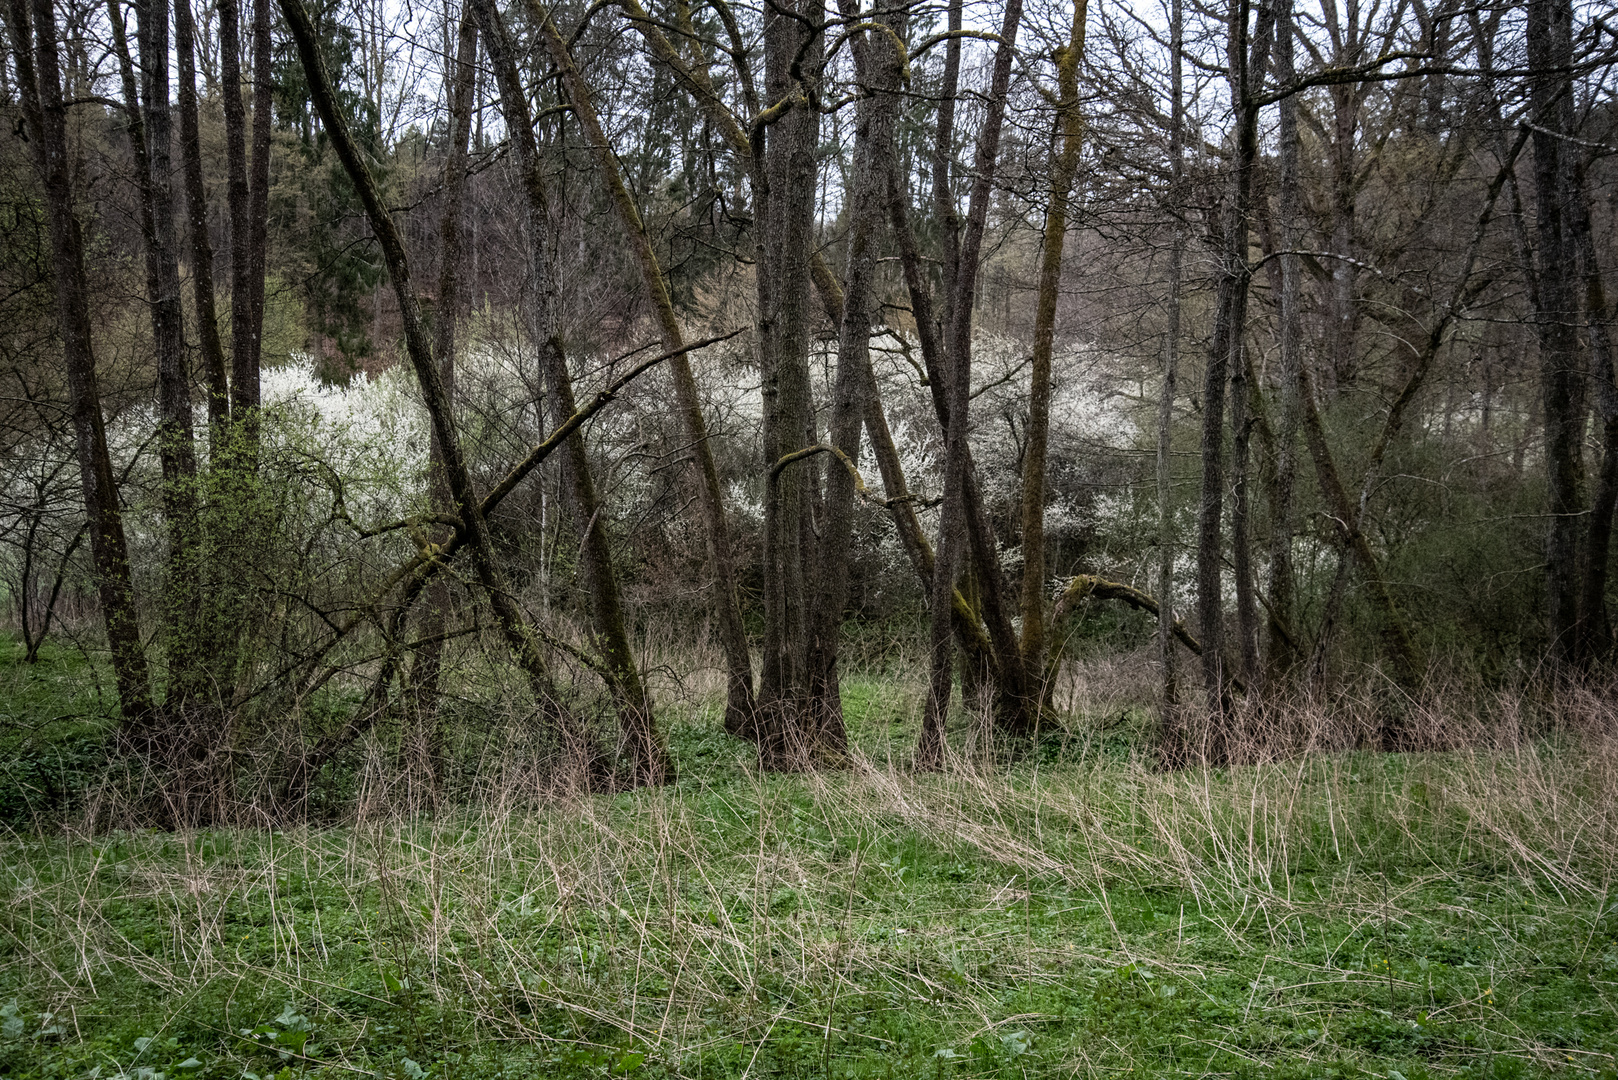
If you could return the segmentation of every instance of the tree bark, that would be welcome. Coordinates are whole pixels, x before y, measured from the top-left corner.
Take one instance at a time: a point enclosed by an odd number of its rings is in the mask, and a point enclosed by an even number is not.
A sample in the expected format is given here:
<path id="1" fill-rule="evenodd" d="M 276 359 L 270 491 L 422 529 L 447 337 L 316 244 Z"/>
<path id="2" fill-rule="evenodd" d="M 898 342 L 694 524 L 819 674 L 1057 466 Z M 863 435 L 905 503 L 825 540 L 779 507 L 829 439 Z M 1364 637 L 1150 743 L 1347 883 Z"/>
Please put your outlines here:
<path id="1" fill-rule="evenodd" d="M 698 494 L 707 535 L 709 560 L 713 569 L 721 643 L 727 661 L 727 698 L 726 729 L 734 734 L 751 731 L 755 720 L 752 666 L 738 599 L 734 554 L 699 391 L 686 351 L 684 335 L 660 264 L 637 207 L 623 179 L 619 163 L 607 141 L 589 93 L 553 20 L 535 4 L 546 46 L 568 85 L 568 94 L 636 258 L 643 285 L 656 311 L 663 348 L 676 355 L 670 360 L 677 401 L 698 468 Z"/>
<path id="2" fill-rule="evenodd" d="M 32 134 L 34 163 L 43 191 L 49 225 L 52 276 L 68 386 L 71 418 L 89 527 L 97 589 L 110 650 L 121 713 L 120 735 L 138 753 L 149 754 L 158 735 L 146 661 L 141 639 L 115 477 L 107 449 L 94 358 L 81 235 L 73 206 L 73 178 L 67 139 L 67 110 L 62 93 L 54 9 L 51 0 L 33 0 L 31 14 L 26 0 L 9 0 L 7 12 L 24 118 Z"/>
<path id="3" fill-rule="evenodd" d="M 1537 246 L 1537 323 L 1549 496 L 1546 550 L 1546 574 L 1552 659 L 1559 669 L 1568 670 L 1579 659 L 1578 552 L 1584 476 L 1582 445 L 1585 411 L 1582 362 L 1577 336 L 1579 314 L 1576 282 L 1578 254 L 1569 220 L 1573 178 L 1573 146 L 1566 141 L 1575 129 L 1572 89 L 1571 4 L 1566 0 L 1530 0 L 1527 10 L 1530 109 L 1534 127 L 1533 140 Z"/>
<path id="4" fill-rule="evenodd" d="M 563 483 L 580 537 L 581 574 L 592 607 L 594 641 L 619 721 L 622 753 L 629 763 L 632 785 L 659 785 L 673 780 L 673 768 L 629 643 L 616 575 L 581 431 L 568 437 L 562 471 Z M 501 96 L 501 106 L 524 185 L 529 236 L 532 333 L 541 356 L 556 424 L 578 411 L 561 336 L 549 227 L 548 201 L 532 122 L 512 43 L 493 0 L 472 0 Z M 588 96 L 570 62 L 563 74 L 577 115 L 591 113 Z M 540 12 L 543 36 L 554 41 L 565 59 L 566 50 L 549 18 Z M 593 131 L 586 125 L 586 137 L 597 143 L 606 142 L 598 124 Z"/>
<path id="5" fill-rule="evenodd" d="M 313 30 L 300 0 L 282 0 L 281 8 L 296 44 L 310 88 L 311 96 L 336 153 L 359 194 L 387 265 L 398 303 L 407 351 L 420 386 L 430 422 L 442 448 L 445 476 L 465 532 L 479 584 L 488 597 L 500 631 L 526 673 L 541 708 L 556 725 L 564 753 L 576 755 L 586 770 L 587 783 L 600 779 L 599 758 L 584 732 L 561 704 L 536 637 L 508 590 L 496 565 L 483 506 L 472 487 L 452 415 L 411 282 L 408 261 L 401 236 L 334 100 L 332 85 Z"/>
<path id="6" fill-rule="evenodd" d="M 195 31 L 189 0 L 174 0 L 176 51 L 178 66 L 178 98 L 186 207 L 192 263 L 193 297 L 197 315 L 198 341 L 206 383 L 209 424 L 209 456 L 211 465 L 218 465 L 228 436 L 229 408 L 229 384 L 222 341 L 219 333 L 213 272 L 213 253 L 208 224 L 208 205 L 201 159 L 200 117 L 196 92 Z"/>
<path id="7" fill-rule="evenodd" d="M 1053 344 L 1066 232 L 1068 205 L 1083 142 L 1084 124 L 1079 106 L 1078 73 L 1085 46 L 1087 0 L 1075 0 L 1069 42 L 1056 50 L 1057 84 L 1057 114 L 1054 127 L 1058 146 L 1052 165 L 1036 307 L 1029 399 L 1029 418 L 1024 441 L 1022 508 L 1022 544 L 1023 566 L 1020 650 L 1029 673 L 1036 676 L 1045 670 L 1045 592 L 1046 566 L 1044 530 L 1048 438 L 1052 387 Z M 1048 701 L 1053 688 L 1047 680 L 1037 690 L 1039 706 Z"/>

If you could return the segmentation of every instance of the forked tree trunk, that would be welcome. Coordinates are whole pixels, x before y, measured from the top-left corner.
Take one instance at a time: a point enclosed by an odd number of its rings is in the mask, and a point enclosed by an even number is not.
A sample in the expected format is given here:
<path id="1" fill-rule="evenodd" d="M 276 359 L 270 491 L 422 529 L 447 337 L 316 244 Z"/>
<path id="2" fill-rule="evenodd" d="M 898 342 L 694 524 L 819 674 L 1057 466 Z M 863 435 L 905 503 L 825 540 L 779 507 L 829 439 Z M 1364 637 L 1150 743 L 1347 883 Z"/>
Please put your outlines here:
<path id="1" fill-rule="evenodd" d="M 26 0 L 9 0 L 7 13 L 24 119 L 32 136 L 34 162 L 44 195 L 49 231 L 54 292 L 68 386 L 70 411 L 88 521 L 97 588 L 112 660 L 121 713 L 120 735 L 138 753 L 151 754 L 157 733 L 148 671 L 139 629 L 115 477 L 107 447 L 96 376 L 81 237 L 73 205 L 74 184 L 67 140 L 67 109 L 62 95 L 53 0 L 33 0 L 31 13 Z"/>
<path id="2" fill-rule="evenodd" d="M 889 154 L 886 169 L 889 218 L 898 252 L 934 407 L 941 429 L 948 432 L 950 409 L 946 391 L 944 348 L 928 279 L 910 222 L 906 194 L 906 180 L 894 155 Z M 967 600 L 959 587 L 952 588 L 954 612 L 951 621 L 960 644 L 969 654 L 967 662 L 995 672 L 1000 711 L 1014 716 L 1019 703 L 1009 687 L 1019 684 L 1001 674 L 1000 657 L 1018 656 L 1016 639 L 1007 615 L 1008 604 L 1000 602 L 980 608 Z M 976 516 L 979 534 L 991 535 L 967 447 L 967 480 L 963 513 L 969 522 Z M 917 567 L 930 596 L 934 587 L 934 554 L 922 539 L 916 547 L 925 553 L 926 563 Z M 902 480 L 895 450 L 891 466 L 884 465 L 885 484 L 890 470 L 895 479 Z M 988 585 L 995 589 L 1003 579 L 996 563 Z M 877 441 L 879 454 L 886 455 L 890 439 Z M 999 591 L 990 598 L 1000 600 Z"/>
<path id="3" fill-rule="evenodd" d="M 998 157 L 1015 40 L 1021 20 L 1022 0 L 1008 0 L 992 70 L 985 121 L 980 129 L 974 166 L 975 176 L 947 314 L 943 390 L 948 410 L 945 431 L 944 498 L 939 549 L 932 591 L 929 642 L 931 672 L 917 759 L 918 768 L 937 768 L 942 761 L 944 727 L 953 690 L 952 584 L 955 573 L 965 564 L 964 549 L 969 544 L 980 572 L 987 576 L 982 596 L 996 655 L 1007 729 L 1016 734 L 1026 734 L 1037 720 L 1037 709 L 1030 709 L 1024 661 L 1003 610 L 996 614 L 1005 594 L 993 537 L 984 515 L 971 513 L 967 503 L 974 495 L 968 443 L 973 312 L 984 233 Z"/>

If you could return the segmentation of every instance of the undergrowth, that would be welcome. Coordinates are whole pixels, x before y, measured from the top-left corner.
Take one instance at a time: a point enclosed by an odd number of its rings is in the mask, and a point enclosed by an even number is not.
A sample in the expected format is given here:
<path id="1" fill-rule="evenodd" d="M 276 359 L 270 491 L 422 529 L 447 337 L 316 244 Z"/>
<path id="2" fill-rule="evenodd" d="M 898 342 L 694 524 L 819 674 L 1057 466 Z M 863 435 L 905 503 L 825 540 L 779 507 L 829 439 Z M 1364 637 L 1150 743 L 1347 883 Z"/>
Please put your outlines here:
<path id="1" fill-rule="evenodd" d="M 859 758 L 846 771 L 760 776 L 708 706 L 665 710 L 683 779 L 667 789 L 560 799 L 510 785 L 434 817 L 385 814 L 390 789 L 373 779 L 346 822 L 325 827 L 173 833 L 88 830 L 70 798 L 16 820 L 0 842 L 0 1074 L 9 1077 L 550 1077 L 831 1078 L 1187 1075 L 1440 1077 L 1618 1075 L 1618 742 L 1588 731 L 1408 756 L 1324 751 L 1234 769 L 1163 775 L 1149 767 L 1150 713 L 1102 702 L 1014 762 L 964 754 L 935 776 L 907 771 L 917 690 L 901 680 L 851 680 L 846 703 Z M 39 732 L 8 745 L 44 754 Z"/>

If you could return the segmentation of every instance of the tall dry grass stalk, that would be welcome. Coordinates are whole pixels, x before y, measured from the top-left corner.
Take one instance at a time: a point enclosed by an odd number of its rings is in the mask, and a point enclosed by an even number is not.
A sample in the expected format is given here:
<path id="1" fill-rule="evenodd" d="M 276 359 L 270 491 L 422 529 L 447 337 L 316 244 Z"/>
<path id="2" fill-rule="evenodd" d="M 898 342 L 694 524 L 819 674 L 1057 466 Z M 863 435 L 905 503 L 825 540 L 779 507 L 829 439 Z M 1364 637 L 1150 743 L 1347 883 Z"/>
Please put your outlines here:
<path id="1" fill-rule="evenodd" d="M 1464 707 L 1422 715 L 1458 749 L 1407 756 L 1325 751 L 1371 720 L 1373 704 L 1349 695 L 1288 713 L 1286 752 L 1253 753 L 1254 765 L 1162 775 L 1141 750 L 1118 752 L 1105 723 L 1075 721 L 1058 760 L 1005 762 L 969 746 L 941 774 L 913 775 L 898 761 L 860 757 L 845 771 L 778 777 L 751 772 L 745 751 L 704 779 L 612 797 L 579 795 L 523 749 L 519 729 L 485 742 L 473 807 L 429 817 L 401 814 L 388 757 L 374 744 L 358 770 L 358 793 L 349 827 L 157 835 L 79 827 L 4 838 L 0 922 L 12 943 L 14 974 L 50 1015 L 92 1017 L 103 986 L 134 977 L 178 1011 L 201 992 L 242 987 L 244 1002 L 280 994 L 336 1031 L 365 1021 L 348 987 L 353 970 L 390 971 L 420 1000 L 467 1015 L 489 1039 L 548 1042 L 567 1024 L 584 1043 L 622 1037 L 677 1066 L 724 1040 L 760 1041 L 782 1019 L 838 1027 L 838 1003 L 872 992 L 919 994 L 964 1038 L 993 1024 L 984 1008 L 988 976 L 942 977 L 942 950 L 968 925 L 1003 923 L 1005 910 L 1049 896 L 1109 909 L 1118 888 L 1174 888 L 1235 942 L 1261 924 L 1279 941 L 1328 908 L 1416 923 L 1434 916 L 1366 884 L 1389 867 L 1416 867 L 1429 881 L 1483 866 L 1526 892 L 1598 917 L 1618 870 L 1618 748 L 1611 697 L 1586 693 L 1561 700 L 1549 733 L 1514 700 L 1466 698 Z M 1055 943 L 1009 935 L 992 962 L 1036 984 L 1125 942 Z M 1119 703 L 1094 672 L 1075 675 L 1069 701 L 1103 719 Z M 946 889 L 920 889 L 914 881 L 955 863 L 981 869 Z M 107 808 L 90 806 L 80 826 L 105 822 Z M 1149 960 L 1173 971 L 1177 954 L 1165 948 Z M 342 1065 L 344 1041 L 329 1037 L 325 1053 Z M 152 930 L 138 938 L 128 931 L 133 916 Z"/>

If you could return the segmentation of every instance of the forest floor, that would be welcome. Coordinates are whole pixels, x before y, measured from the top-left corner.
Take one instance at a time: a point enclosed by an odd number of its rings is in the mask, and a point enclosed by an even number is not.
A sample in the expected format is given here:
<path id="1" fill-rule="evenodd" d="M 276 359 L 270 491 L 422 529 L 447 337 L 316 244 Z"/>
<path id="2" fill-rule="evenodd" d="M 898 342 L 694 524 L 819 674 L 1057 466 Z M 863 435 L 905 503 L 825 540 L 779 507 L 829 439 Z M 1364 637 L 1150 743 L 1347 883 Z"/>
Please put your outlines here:
<path id="1" fill-rule="evenodd" d="M 446 1077 L 843 1078 L 1185 1075 L 1442 1077 L 1618 1074 L 1618 740 L 1560 735 L 1433 754 L 1322 753 L 1253 766 L 1164 776 L 1150 768 L 1146 711 L 1084 717 L 1019 760 L 916 776 L 903 767 L 919 710 L 914 681 L 865 675 L 846 684 L 856 763 L 838 772 L 759 776 L 709 707 L 664 710 L 682 778 L 670 788 L 545 801 L 520 794 L 431 818 L 357 817 L 330 827 L 176 832 L 84 830 L 72 809 L 50 820 L 19 812 L 29 796 L 91 771 L 103 721 L 86 715 L 82 661 L 56 651 L 30 670 L 11 662 L 0 639 L 0 807 L 14 822 L 0 837 L 0 1077 Z"/>

